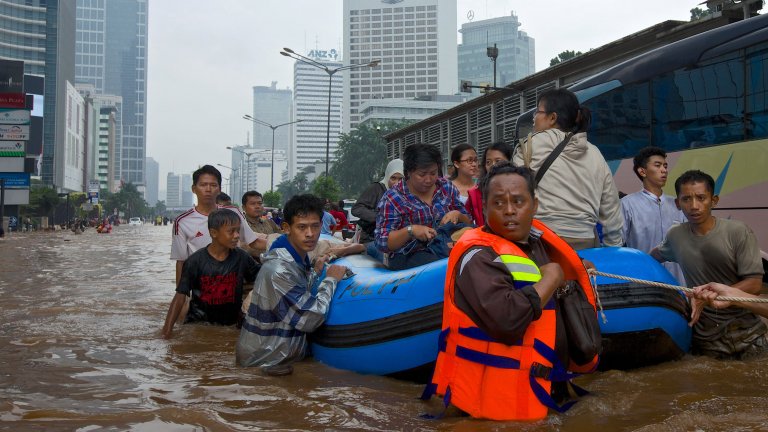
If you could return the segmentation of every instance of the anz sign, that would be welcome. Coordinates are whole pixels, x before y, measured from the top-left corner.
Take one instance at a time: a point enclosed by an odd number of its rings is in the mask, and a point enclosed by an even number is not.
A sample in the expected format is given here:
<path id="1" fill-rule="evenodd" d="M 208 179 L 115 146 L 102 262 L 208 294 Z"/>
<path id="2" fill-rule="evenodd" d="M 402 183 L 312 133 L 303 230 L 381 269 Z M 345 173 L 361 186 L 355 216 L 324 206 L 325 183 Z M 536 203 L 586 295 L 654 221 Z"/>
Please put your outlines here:
<path id="1" fill-rule="evenodd" d="M 322 50 L 317 49 L 309 51 L 307 57 L 315 59 L 324 60 L 328 61 L 329 60 L 337 60 L 338 56 L 338 51 L 334 49 L 326 50 Z"/>

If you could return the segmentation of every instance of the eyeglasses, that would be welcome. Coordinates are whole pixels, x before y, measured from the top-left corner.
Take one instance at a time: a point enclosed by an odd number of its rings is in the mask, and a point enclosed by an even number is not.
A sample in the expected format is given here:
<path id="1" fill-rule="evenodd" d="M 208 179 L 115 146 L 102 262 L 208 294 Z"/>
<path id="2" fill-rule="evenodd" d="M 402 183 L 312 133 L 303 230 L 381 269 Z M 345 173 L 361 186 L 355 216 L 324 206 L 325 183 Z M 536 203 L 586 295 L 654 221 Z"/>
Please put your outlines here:
<path id="1" fill-rule="evenodd" d="M 470 165 L 477 164 L 479 162 L 477 158 L 467 158 L 469 159 L 459 160 L 459 162 L 464 162 Z"/>

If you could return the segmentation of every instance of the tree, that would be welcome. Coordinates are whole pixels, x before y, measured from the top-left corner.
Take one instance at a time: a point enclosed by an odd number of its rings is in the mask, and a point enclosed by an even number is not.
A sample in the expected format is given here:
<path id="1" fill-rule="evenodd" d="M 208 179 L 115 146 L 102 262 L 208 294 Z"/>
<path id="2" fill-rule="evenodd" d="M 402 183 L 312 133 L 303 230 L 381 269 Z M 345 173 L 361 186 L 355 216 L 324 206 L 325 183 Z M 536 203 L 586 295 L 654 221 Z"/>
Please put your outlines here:
<path id="1" fill-rule="evenodd" d="M 320 198 L 327 199 L 334 203 L 339 200 L 340 192 L 339 187 L 335 180 L 331 177 L 323 175 L 315 179 L 312 183 L 312 193 Z"/>
<path id="2" fill-rule="evenodd" d="M 120 212 L 124 212 L 126 219 L 136 215 L 143 216 L 148 214 L 148 207 L 146 202 L 138 191 L 136 186 L 132 183 L 125 183 L 117 193 L 104 193 L 103 201 L 107 212 L 111 212 L 116 208 Z"/>
<path id="3" fill-rule="evenodd" d="M 156 205 L 155 203 L 153 214 L 156 216 L 163 216 L 167 209 L 165 202 L 166 201 L 160 200 L 162 201 L 157 201 Z"/>
<path id="4" fill-rule="evenodd" d="M 689 21 L 693 21 L 712 15 L 712 11 L 708 9 L 704 10 L 698 7 L 697 7 L 690 10 L 691 16 L 691 20 Z"/>
<path id="5" fill-rule="evenodd" d="M 584 53 L 571 50 L 567 50 L 560 53 L 557 57 L 553 58 L 550 62 L 550 67 L 560 63 L 571 59 L 583 54 Z"/>
<path id="6" fill-rule="evenodd" d="M 26 206 L 23 212 L 24 216 L 46 216 L 50 217 L 52 212 L 60 203 L 60 199 L 56 191 L 52 188 L 45 186 L 39 185 L 30 189 L 30 204 Z"/>
<path id="7" fill-rule="evenodd" d="M 382 178 L 387 162 L 386 143 L 383 136 L 408 125 L 409 121 L 388 121 L 374 125 L 363 124 L 346 134 L 341 135 L 336 152 L 336 161 L 330 171 L 331 178 L 336 179 L 343 195 L 347 197 L 357 197 L 369 184 Z"/>
<path id="8" fill-rule="evenodd" d="M 263 197 L 264 205 L 267 207 L 280 207 L 282 203 L 282 197 L 280 191 L 269 191 L 264 193 Z"/>
<path id="9" fill-rule="evenodd" d="M 301 171 L 293 177 L 295 178 L 288 181 L 281 182 L 276 188 L 282 199 L 283 204 L 289 199 L 295 195 L 307 193 L 310 185 L 306 173 Z"/>

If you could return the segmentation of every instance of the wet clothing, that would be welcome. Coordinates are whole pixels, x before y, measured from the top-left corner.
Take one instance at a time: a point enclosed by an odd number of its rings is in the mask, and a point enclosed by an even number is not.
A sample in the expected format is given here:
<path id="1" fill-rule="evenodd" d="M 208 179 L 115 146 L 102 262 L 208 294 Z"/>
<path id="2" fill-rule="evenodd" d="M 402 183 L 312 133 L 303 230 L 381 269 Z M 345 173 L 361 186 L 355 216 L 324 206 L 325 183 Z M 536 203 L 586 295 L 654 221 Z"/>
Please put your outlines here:
<path id="1" fill-rule="evenodd" d="M 193 253 L 211 243 L 211 239 L 208 227 L 208 215 L 201 213 L 194 207 L 180 215 L 175 219 L 172 234 L 171 260 L 180 261 L 184 261 Z M 241 218 L 240 235 L 241 242 L 249 244 L 260 238 L 266 238 L 266 235 L 254 233 L 249 227 L 244 215 L 237 207 L 231 206 L 223 206 L 217 205 L 217 209 L 225 208 L 233 211 Z"/>
<path id="2" fill-rule="evenodd" d="M 283 233 L 273 220 L 263 217 L 256 218 L 244 215 L 249 226 L 255 233 L 267 235 Z M 244 248 L 254 257 L 258 260 L 261 254 L 267 250 L 265 249 L 248 245 L 244 245 Z"/>
<path id="3" fill-rule="evenodd" d="M 716 218 L 714 228 L 704 236 L 694 234 L 688 222 L 674 226 L 668 231 L 666 239 L 659 247 L 659 253 L 663 259 L 679 263 L 683 271 L 689 288 L 712 282 L 732 285 L 746 278 L 752 277 L 761 278 L 763 274 L 762 260 L 755 235 L 747 225 L 740 221 Z M 716 309 L 705 307 L 693 329 L 693 351 L 718 357 L 739 356 L 763 347 L 766 343 L 765 337 L 766 327 L 758 316 L 742 308 L 734 306 L 724 309 Z"/>
<path id="4" fill-rule="evenodd" d="M 376 227 L 377 205 L 386 190 L 386 186 L 379 182 L 371 184 L 360 196 L 351 209 L 351 214 L 359 218 L 357 224 L 361 229 L 360 243 L 368 243 L 375 240 L 375 236 L 374 232 Z"/>
<path id="5" fill-rule="evenodd" d="M 219 261 L 210 255 L 206 247 L 194 253 L 184 262 L 180 279 L 176 292 L 191 297 L 185 323 L 192 322 L 206 322 L 225 325 L 231 325 L 237 322 L 242 303 L 243 285 L 253 283 L 259 270 L 259 266 L 249 254 L 243 250 L 238 248 L 231 250 L 225 261 Z"/>
<path id="6" fill-rule="evenodd" d="M 338 211 L 332 210 L 329 213 L 335 218 L 334 230 L 337 231 L 347 227 L 349 223 L 345 214 L 343 211 Z"/>
<path id="7" fill-rule="evenodd" d="M 663 241 L 668 230 L 673 226 L 686 221 L 684 214 L 677 208 L 674 198 L 664 194 L 660 197 L 645 189 L 625 196 L 620 201 L 624 220 L 623 231 L 623 236 L 626 246 L 648 253 Z M 680 267 L 677 263 L 667 262 L 663 266 L 677 279 L 680 284 L 685 285 L 685 280 Z"/>
<path id="8" fill-rule="evenodd" d="M 321 222 L 321 233 L 331 235 L 333 234 L 333 226 L 337 223 L 333 215 L 327 211 L 324 211 L 323 216 Z"/>
<path id="9" fill-rule="evenodd" d="M 263 264 L 256 281 L 251 300 L 236 347 L 236 360 L 239 365 L 267 367 L 279 364 L 287 364 L 300 360 L 306 356 L 308 349 L 306 334 L 315 330 L 324 322 L 337 282 L 336 278 L 326 277 L 316 284 L 318 277 L 312 270 L 307 255 L 303 260 L 284 234 L 276 240 L 269 251 L 261 256 Z M 317 285 L 316 295 L 311 292 L 313 285 Z"/>
<path id="10" fill-rule="evenodd" d="M 586 133 L 575 133 L 568 143 L 546 172 L 537 187 L 539 202 L 536 218 L 542 221 L 560 236 L 578 239 L 590 239 L 595 237 L 595 230 L 598 222 L 602 224 L 603 242 L 606 246 L 621 246 L 623 242 L 622 237 L 623 219 L 617 191 L 611 170 L 597 147 L 588 142 Z M 540 168 L 547 157 L 567 135 L 556 128 L 532 134 L 531 142 L 517 147 L 513 156 L 513 162 L 517 165 L 525 165 L 536 171 Z M 527 145 L 532 149 L 530 165 L 525 163 L 525 156 Z"/>
<path id="11" fill-rule="evenodd" d="M 431 204 L 426 203 L 411 193 L 408 188 L 406 181 L 402 181 L 385 192 L 377 207 L 378 212 L 375 231 L 376 245 L 381 251 L 390 253 L 390 257 L 401 254 L 407 254 L 425 249 L 425 244 L 414 238 L 410 240 L 401 247 L 393 251 L 389 250 L 387 243 L 390 232 L 399 230 L 410 225 L 422 225 L 434 228 L 449 211 L 457 210 L 463 214 L 468 215 L 459 198 L 459 191 L 450 181 L 444 178 L 437 178 Z"/>

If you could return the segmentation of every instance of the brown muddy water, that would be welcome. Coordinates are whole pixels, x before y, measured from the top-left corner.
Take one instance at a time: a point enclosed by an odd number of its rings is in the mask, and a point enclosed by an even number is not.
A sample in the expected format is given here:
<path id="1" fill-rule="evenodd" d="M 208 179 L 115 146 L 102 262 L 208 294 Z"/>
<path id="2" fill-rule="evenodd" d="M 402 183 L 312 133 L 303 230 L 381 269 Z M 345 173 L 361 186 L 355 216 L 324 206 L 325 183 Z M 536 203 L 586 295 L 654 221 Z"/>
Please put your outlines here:
<path id="1" fill-rule="evenodd" d="M 158 337 L 173 291 L 174 271 L 169 257 L 171 226 L 119 226 L 109 235 L 97 235 L 92 229 L 79 236 L 70 232 L 17 234 L 0 241 L 0 430 L 105 431 L 377 430 L 550 431 L 768 431 L 768 357 L 726 362 L 689 356 L 679 361 L 627 372 L 612 371 L 578 379 L 593 393 L 564 415 L 554 415 L 538 423 L 496 423 L 456 417 L 433 420 L 422 419 L 419 414 L 440 412 L 440 401 L 424 403 L 416 399 L 423 387 L 414 383 L 332 369 L 310 359 L 296 365 L 293 376 L 277 378 L 261 376 L 256 370 L 237 367 L 234 361 L 235 328 L 194 325 L 177 327 L 173 340 L 165 341 Z"/>

